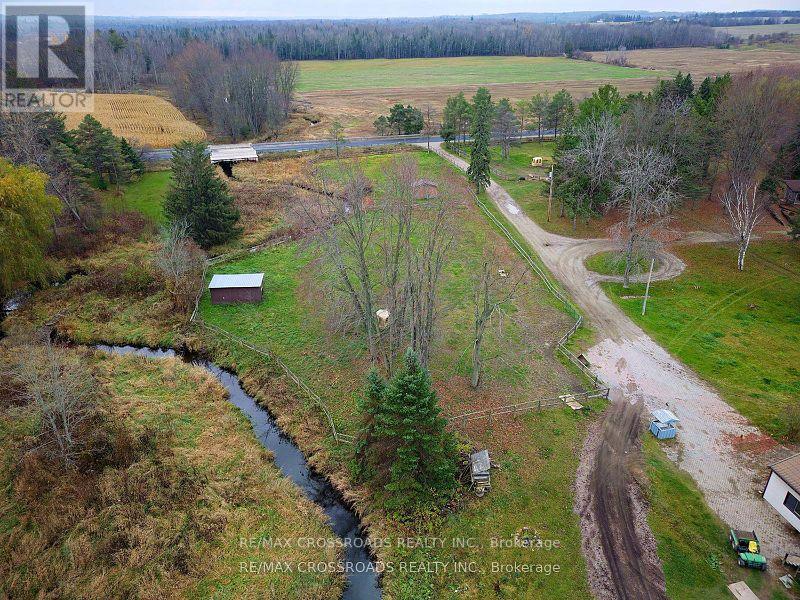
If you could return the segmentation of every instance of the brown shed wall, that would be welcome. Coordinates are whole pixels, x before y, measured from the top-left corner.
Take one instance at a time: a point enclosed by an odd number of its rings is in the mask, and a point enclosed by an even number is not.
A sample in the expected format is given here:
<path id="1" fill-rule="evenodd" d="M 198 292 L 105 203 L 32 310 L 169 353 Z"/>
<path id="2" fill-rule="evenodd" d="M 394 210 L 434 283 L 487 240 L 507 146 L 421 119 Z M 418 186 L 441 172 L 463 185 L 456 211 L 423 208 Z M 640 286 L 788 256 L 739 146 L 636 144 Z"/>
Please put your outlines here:
<path id="1" fill-rule="evenodd" d="M 256 303 L 262 300 L 262 288 L 216 288 L 210 290 L 211 296 L 212 304 L 243 303 Z"/>

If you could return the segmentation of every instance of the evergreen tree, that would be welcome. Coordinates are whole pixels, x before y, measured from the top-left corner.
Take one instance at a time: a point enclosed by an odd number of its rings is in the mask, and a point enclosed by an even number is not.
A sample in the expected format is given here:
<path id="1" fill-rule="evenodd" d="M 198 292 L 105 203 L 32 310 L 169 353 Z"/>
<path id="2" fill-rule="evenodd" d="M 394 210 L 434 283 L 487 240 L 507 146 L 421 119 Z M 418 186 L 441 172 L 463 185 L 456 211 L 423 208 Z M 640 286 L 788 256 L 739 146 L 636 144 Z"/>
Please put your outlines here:
<path id="1" fill-rule="evenodd" d="M 131 166 L 124 156 L 120 142 L 108 128 L 103 127 L 101 123 L 91 115 L 87 114 L 74 132 L 75 145 L 79 159 L 97 180 L 97 184 L 103 189 L 110 183 L 119 184 L 129 180 Z"/>
<path id="2" fill-rule="evenodd" d="M 428 373 L 420 364 L 415 354 L 409 349 L 405 354 L 403 366 L 387 386 L 376 376 L 371 374 L 365 405 L 368 409 L 361 438 L 363 461 L 371 470 L 372 483 L 389 493 L 386 503 L 387 507 L 407 513 L 437 505 L 446 500 L 455 488 L 456 455 L 454 438 L 446 429 L 446 420 L 441 416 L 437 398 Z"/>
<path id="3" fill-rule="evenodd" d="M 368 479 L 374 476 L 377 471 L 378 465 L 374 464 L 374 458 L 381 453 L 375 451 L 375 446 L 379 441 L 375 434 L 375 420 L 380 411 L 387 383 L 374 368 L 367 376 L 367 387 L 365 395 L 357 400 L 357 407 L 361 415 L 362 423 L 356 447 L 356 455 L 358 463 L 358 475 L 363 478 Z"/>
<path id="4" fill-rule="evenodd" d="M 554 129 L 554 137 L 558 138 L 559 127 L 563 127 L 565 123 L 569 121 L 574 112 L 574 103 L 572 97 L 566 90 L 563 89 L 554 94 L 547 108 L 547 118 L 548 122 Z"/>
<path id="5" fill-rule="evenodd" d="M 127 162 L 131 173 L 138 177 L 142 175 L 145 171 L 145 165 L 140 155 L 129 143 L 126 138 L 123 137 L 119 139 L 121 154 Z"/>
<path id="6" fill-rule="evenodd" d="M 240 234 L 241 230 L 237 225 L 240 216 L 226 185 L 217 175 L 206 152 L 206 145 L 200 142 L 183 141 L 173 149 L 172 164 L 172 185 L 165 199 L 164 211 L 167 218 L 171 223 L 184 221 L 188 224 L 191 237 L 204 249 L 224 243 Z"/>
<path id="7" fill-rule="evenodd" d="M 490 184 L 490 151 L 491 133 L 494 109 L 488 88 L 480 87 L 473 98 L 472 127 L 472 142 L 469 167 L 467 172 L 468 178 L 479 194 Z"/>

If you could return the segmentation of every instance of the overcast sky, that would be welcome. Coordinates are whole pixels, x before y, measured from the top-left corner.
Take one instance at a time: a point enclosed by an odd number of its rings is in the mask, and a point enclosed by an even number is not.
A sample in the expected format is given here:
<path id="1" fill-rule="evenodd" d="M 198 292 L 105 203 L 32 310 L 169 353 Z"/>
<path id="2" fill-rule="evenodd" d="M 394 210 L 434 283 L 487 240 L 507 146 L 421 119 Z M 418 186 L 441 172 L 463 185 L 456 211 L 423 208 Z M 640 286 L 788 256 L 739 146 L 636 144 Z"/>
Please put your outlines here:
<path id="1" fill-rule="evenodd" d="M 595 0 L 563 0 L 557 3 L 525 0 L 263 0 L 94 0 L 95 15 L 114 16 L 185 16 L 299 18 L 325 17 L 332 18 L 358 17 L 363 18 L 483 14 L 487 13 L 597 11 L 607 10 L 688 11 L 722 11 L 764 9 L 783 9 L 798 8 L 795 0 L 706 0 L 700 4 L 695 0 L 607 0 L 608 4 L 600 3 Z"/>

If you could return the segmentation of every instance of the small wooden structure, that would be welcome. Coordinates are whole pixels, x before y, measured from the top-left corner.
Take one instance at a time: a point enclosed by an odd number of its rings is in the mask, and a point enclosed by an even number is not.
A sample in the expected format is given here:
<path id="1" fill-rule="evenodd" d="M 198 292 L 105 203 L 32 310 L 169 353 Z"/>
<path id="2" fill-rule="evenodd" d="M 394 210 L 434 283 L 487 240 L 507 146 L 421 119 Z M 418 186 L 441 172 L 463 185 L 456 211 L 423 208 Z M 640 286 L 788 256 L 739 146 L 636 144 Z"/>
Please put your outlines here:
<path id="1" fill-rule="evenodd" d="M 786 204 L 800 204 L 800 180 L 784 180 L 784 184 L 786 189 L 783 201 Z"/>
<path id="2" fill-rule="evenodd" d="M 578 402 L 573 394 L 566 394 L 559 397 L 564 403 L 574 411 L 584 410 L 584 406 L 579 402 Z"/>
<path id="3" fill-rule="evenodd" d="M 800 452 L 770 465 L 771 473 L 762 496 L 784 520 L 800 533 Z"/>
<path id="4" fill-rule="evenodd" d="M 539 156 L 533 157 L 533 158 L 531 162 L 531 166 L 542 166 L 543 164 L 543 157 Z"/>
<path id="5" fill-rule="evenodd" d="M 256 303 L 261 301 L 263 296 L 263 283 L 264 273 L 253 273 L 251 274 L 236 274 L 224 275 L 218 274 L 213 276 L 209 286 L 212 304 L 247 303 Z"/>
<path id="6" fill-rule="evenodd" d="M 471 475 L 471 481 L 477 495 L 481 497 L 491 489 L 490 476 L 490 471 L 491 465 L 488 450 L 481 450 L 470 455 Z"/>
<path id="7" fill-rule="evenodd" d="M 437 183 L 429 179 L 420 179 L 412 183 L 412 187 L 414 190 L 415 198 L 419 200 L 431 199 L 439 196 L 439 189 Z"/>
<path id="8" fill-rule="evenodd" d="M 653 412 L 653 419 L 650 424 L 649 431 L 658 439 L 671 439 L 675 437 L 677 432 L 675 425 L 679 420 L 672 412 L 666 409 L 660 409 Z"/>

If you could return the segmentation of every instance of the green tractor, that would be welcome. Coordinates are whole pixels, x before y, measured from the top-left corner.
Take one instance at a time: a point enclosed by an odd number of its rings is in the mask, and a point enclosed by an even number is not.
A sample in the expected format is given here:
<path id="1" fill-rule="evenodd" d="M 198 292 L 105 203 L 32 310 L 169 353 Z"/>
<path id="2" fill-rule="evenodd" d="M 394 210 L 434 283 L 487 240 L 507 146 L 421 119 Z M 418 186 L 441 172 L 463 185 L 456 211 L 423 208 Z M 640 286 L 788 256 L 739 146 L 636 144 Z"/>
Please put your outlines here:
<path id="1" fill-rule="evenodd" d="M 732 548 L 737 555 L 739 565 L 743 567 L 754 568 L 764 571 L 768 568 L 766 559 L 760 552 L 760 541 L 754 531 L 744 531 L 731 529 L 729 535 L 729 540 Z"/>

